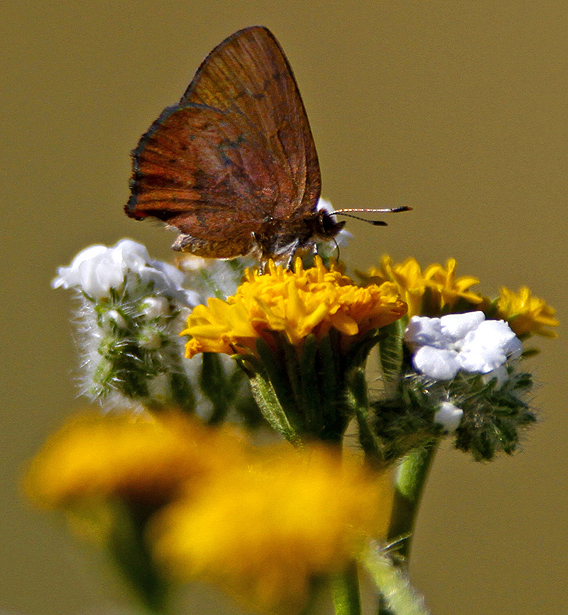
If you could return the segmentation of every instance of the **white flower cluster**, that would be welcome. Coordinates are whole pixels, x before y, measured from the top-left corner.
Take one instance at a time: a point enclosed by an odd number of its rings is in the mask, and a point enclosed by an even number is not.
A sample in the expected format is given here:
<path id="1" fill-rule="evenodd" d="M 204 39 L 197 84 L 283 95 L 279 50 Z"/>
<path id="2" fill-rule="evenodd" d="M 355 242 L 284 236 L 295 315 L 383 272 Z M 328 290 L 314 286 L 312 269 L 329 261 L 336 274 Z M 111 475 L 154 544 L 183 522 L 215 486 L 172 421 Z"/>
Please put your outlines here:
<path id="1" fill-rule="evenodd" d="M 487 374 L 491 377 L 497 377 L 500 382 L 506 375 L 505 362 L 510 358 L 520 357 L 523 345 L 505 321 L 485 320 L 485 315 L 478 311 L 461 314 L 452 314 L 436 318 L 414 316 L 410 321 L 405 333 L 404 339 L 414 352 L 412 362 L 416 371 L 436 380 L 451 380 L 460 370 L 465 372 Z"/>
<path id="2" fill-rule="evenodd" d="M 82 250 L 73 260 L 69 267 L 61 267 L 52 285 L 56 288 L 76 288 L 83 292 L 80 317 L 83 351 L 84 389 L 90 396 L 104 402 L 106 406 L 125 405 L 127 400 L 155 405 L 173 403 L 181 407 L 192 407 L 193 399 L 187 366 L 182 361 L 182 342 L 179 336 L 185 311 L 200 302 L 200 295 L 181 287 L 186 274 L 171 265 L 151 259 L 144 245 L 124 238 L 114 246 L 94 245 Z"/>
<path id="3" fill-rule="evenodd" d="M 164 262 L 151 259 L 145 246 L 128 239 L 123 239 L 114 246 L 94 245 L 79 252 L 69 267 L 60 267 L 56 278 L 51 282 L 54 288 L 79 288 L 88 296 L 94 300 L 108 297 L 111 289 L 120 290 L 124 288 L 134 292 L 138 289 L 147 292 L 150 287 L 155 295 L 164 295 L 177 300 L 183 304 L 193 306 L 200 302 L 199 295 L 180 287 L 184 277 L 184 273 Z"/>

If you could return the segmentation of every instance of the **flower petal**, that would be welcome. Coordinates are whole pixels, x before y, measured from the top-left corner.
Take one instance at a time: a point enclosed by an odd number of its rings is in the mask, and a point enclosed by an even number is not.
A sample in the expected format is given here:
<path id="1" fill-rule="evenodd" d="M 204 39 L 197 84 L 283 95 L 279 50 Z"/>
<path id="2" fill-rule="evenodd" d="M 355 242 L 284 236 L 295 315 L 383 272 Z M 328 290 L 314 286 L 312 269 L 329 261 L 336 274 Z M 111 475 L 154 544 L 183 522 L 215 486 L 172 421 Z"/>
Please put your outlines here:
<path id="1" fill-rule="evenodd" d="M 429 346 L 422 346 L 417 351 L 412 359 L 414 367 L 418 372 L 437 380 L 448 380 L 454 378 L 460 368 L 460 364 L 457 359 L 457 353 L 451 350 L 436 348 Z"/>

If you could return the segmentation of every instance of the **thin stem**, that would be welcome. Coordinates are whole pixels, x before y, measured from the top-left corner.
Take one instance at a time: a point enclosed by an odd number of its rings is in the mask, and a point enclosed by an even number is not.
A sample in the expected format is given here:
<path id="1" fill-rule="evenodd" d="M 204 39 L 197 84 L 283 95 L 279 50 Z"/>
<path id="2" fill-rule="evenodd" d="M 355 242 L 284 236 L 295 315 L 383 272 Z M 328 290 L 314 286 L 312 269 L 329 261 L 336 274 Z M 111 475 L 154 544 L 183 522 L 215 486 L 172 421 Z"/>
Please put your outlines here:
<path id="1" fill-rule="evenodd" d="M 399 466 L 395 483 L 395 489 L 391 519 L 388 535 L 388 540 L 395 541 L 403 537 L 402 543 L 398 551 L 401 560 L 408 563 L 413 532 L 420 502 L 430 468 L 432 464 L 438 445 L 438 441 L 422 448 L 413 451 L 406 456 Z"/>
<path id="2" fill-rule="evenodd" d="M 336 615 L 361 615 L 361 607 L 357 566 L 353 561 L 343 573 L 337 575 L 332 582 L 332 592 L 335 611 Z"/>
<path id="3" fill-rule="evenodd" d="M 398 468 L 395 483 L 395 490 L 388 534 L 388 540 L 400 543 L 393 558 L 398 568 L 407 570 L 408 566 L 414 528 L 421 498 L 432 463 L 438 447 L 438 441 L 424 447 L 413 451 L 405 457 Z M 379 598 L 378 615 L 396 615 L 397 611 L 393 609 L 392 601 L 387 598 L 388 588 L 378 585 L 381 593 Z M 378 568 L 383 568 L 382 563 Z"/>

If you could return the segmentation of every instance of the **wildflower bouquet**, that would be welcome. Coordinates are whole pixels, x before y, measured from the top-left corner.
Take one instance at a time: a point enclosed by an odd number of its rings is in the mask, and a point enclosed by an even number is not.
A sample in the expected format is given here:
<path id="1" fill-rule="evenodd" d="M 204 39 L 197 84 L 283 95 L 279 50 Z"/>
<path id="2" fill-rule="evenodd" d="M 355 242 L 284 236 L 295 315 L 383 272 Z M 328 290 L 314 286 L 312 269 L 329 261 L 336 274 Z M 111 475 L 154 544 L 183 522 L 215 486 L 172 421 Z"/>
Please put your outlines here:
<path id="1" fill-rule="evenodd" d="M 471 289 L 480 281 L 473 276 L 456 276 L 455 260 L 422 268 L 413 257 L 400 264 L 385 256 L 366 271 L 347 276 L 343 265 L 331 261 L 325 245 L 319 245 L 319 257 L 294 260 L 292 269 L 269 262 L 263 274 L 245 257 L 228 261 L 181 258 L 175 266 L 151 259 L 143 245 L 124 239 L 113 247 L 93 246 L 78 254 L 69 267 L 61 267 L 53 286 L 74 289 L 79 300 L 83 393 L 104 409 L 71 419 L 32 461 L 26 480 L 28 492 L 37 505 L 65 512 L 74 531 L 103 548 L 137 597 L 142 612 L 167 613 L 177 586 L 200 579 L 223 588 L 248 609 L 259 613 L 310 614 L 323 596 L 330 595 L 337 615 L 360 615 L 359 578 L 366 574 L 376 585 L 376 612 L 382 615 L 427 614 L 423 600 L 408 583 L 408 561 L 419 501 L 435 452 L 444 438 L 479 462 L 516 451 L 524 430 L 537 420 L 530 403 L 531 375 L 523 369 L 523 358 L 535 352 L 526 345 L 533 334 L 554 337 L 554 310 L 525 287 L 516 293 L 504 287 L 493 300 Z M 377 358 L 379 378 L 365 366 L 371 354 Z"/>

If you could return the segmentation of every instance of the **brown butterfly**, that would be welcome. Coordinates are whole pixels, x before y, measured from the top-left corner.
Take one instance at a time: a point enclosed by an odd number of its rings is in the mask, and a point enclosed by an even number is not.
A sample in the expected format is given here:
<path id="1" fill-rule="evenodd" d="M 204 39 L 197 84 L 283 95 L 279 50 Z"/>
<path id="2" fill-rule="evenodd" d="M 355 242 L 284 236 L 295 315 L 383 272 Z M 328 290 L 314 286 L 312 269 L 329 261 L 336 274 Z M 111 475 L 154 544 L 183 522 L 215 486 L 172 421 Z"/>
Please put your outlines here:
<path id="1" fill-rule="evenodd" d="M 155 217 L 179 229 L 180 234 L 173 245 L 173 249 L 213 258 L 229 258 L 256 252 L 264 265 L 268 259 L 289 264 L 297 249 L 313 248 L 317 240 L 331 240 L 345 224 L 317 207 L 321 189 L 321 179 L 317 155 L 304 106 L 291 68 L 280 46 L 271 32 L 264 27 L 254 26 L 239 31 L 222 42 L 206 57 L 178 104 L 166 109 L 143 136 L 133 154 L 133 175 L 131 181 L 131 196 L 125 210 L 129 216 L 138 219 Z M 341 210 L 336 213 L 369 210 Z"/>

